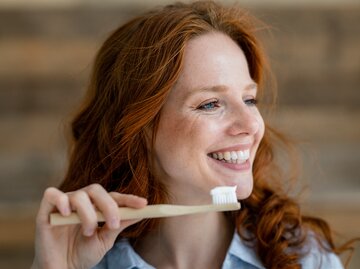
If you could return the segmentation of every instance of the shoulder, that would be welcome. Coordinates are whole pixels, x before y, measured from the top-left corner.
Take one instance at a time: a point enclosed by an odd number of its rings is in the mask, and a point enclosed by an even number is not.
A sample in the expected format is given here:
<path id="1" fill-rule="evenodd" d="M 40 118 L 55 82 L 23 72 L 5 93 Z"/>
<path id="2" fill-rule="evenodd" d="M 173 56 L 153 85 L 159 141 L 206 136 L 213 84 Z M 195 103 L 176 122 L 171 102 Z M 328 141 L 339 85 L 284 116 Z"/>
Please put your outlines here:
<path id="1" fill-rule="evenodd" d="M 321 247 L 316 238 L 314 232 L 309 232 L 306 239 L 304 246 L 298 251 L 303 255 L 299 261 L 302 268 L 307 269 L 342 269 L 344 268 L 338 256 L 332 252 L 330 252 Z M 265 269 L 260 260 L 256 252 L 254 247 L 250 247 L 236 232 L 235 234 L 229 250 L 225 263 L 240 265 L 244 268 L 248 268 Z M 231 266 L 227 268 L 233 268 L 237 266 Z M 236 262 L 232 262 L 235 258 Z"/>
<path id="2" fill-rule="evenodd" d="M 306 241 L 302 251 L 303 255 L 300 261 L 303 268 L 329 269 L 342 269 L 344 268 L 339 257 L 334 253 L 325 249 L 317 239 L 315 234 L 310 231 L 306 239 Z"/>
<path id="3" fill-rule="evenodd" d="M 117 241 L 114 245 L 107 253 L 101 261 L 94 267 L 91 269 L 151 269 L 155 269 L 146 263 L 135 251 L 127 239 L 124 238 Z"/>

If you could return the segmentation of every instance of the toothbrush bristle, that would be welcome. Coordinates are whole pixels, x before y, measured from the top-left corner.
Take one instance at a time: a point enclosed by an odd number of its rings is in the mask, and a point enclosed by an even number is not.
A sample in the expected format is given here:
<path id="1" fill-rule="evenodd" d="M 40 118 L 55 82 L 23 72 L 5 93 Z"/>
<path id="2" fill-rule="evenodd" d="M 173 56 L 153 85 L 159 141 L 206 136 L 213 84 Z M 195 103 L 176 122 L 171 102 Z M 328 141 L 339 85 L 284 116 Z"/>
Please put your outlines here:
<path id="1" fill-rule="evenodd" d="M 225 186 L 221 186 L 215 188 L 210 191 L 211 197 L 212 195 L 212 200 L 213 204 L 218 204 L 216 205 L 223 204 L 227 204 L 238 203 L 238 201 L 236 195 L 236 186 L 230 186 L 232 187 Z"/>

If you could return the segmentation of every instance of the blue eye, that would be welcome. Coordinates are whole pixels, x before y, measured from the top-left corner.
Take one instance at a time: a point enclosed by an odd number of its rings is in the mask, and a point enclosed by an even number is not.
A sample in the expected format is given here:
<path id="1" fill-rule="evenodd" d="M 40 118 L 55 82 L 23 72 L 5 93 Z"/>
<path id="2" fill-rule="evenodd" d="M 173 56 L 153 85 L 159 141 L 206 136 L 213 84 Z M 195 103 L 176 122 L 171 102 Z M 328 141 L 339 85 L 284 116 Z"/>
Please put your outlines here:
<path id="1" fill-rule="evenodd" d="M 215 101 L 213 101 L 200 105 L 197 109 L 208 111 L 214 110 L 215 109 L 219 107 L 218 103 L 220 103 L 217 100 Z"/>
<path id="2" fill-rule="evenodd" d="M 246 105 L 253 106 L 257 104 L 258 103 L 257 99 L 253 98 L 249 99 L 244 101 Z"/>

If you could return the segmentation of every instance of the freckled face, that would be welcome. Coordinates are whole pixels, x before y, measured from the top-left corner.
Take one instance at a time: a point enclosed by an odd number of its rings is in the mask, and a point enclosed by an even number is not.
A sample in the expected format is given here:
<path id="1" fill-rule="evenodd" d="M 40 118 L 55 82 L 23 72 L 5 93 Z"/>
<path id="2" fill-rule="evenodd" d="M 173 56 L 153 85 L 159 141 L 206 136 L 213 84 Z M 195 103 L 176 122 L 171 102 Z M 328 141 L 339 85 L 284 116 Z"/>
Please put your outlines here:
<path id="1" fill-rule="evenodd" d="M 222 33 L 210 33 L 192 39 L 187 45 L 185 51 L 183 69 L 177 82 L 171 91 L 162 110 L 157 134 L 154 147 L 154 168 L 156 176 L 166 184 L 175 202 L 186 204 L 206 203 L 210 201 L 209 191 L 216 186 L 237 186 L 237 195 L 240 200 L 249 196 L 253 187 L 252 167 L 256 152 L 264 133 L 264 122 L 255 104 L 256 96 L 256 85 L 250 76 L 246 59 L 244 53 L 232 39 Z"/>

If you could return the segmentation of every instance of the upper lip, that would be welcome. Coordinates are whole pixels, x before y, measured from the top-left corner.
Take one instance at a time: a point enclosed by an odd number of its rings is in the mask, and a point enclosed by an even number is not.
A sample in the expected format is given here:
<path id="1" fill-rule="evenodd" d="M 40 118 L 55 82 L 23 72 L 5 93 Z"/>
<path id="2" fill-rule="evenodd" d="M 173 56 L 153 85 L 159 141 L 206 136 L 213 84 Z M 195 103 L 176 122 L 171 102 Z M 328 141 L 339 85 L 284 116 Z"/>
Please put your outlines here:
<path id="1" fill-rule="evenodd" d="M 250 143 L 246 143 L 248 144 L 239 144 L 223 148 L 214 150 L 209 153 L 223 152 L 240 151 L 242 151 L 250 149 L 252 144 Z"/>

